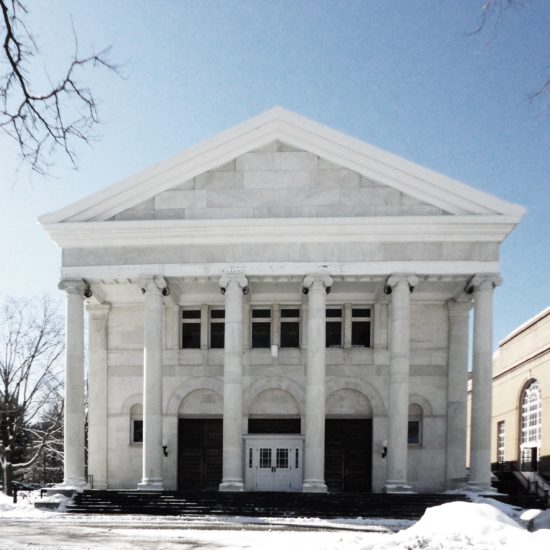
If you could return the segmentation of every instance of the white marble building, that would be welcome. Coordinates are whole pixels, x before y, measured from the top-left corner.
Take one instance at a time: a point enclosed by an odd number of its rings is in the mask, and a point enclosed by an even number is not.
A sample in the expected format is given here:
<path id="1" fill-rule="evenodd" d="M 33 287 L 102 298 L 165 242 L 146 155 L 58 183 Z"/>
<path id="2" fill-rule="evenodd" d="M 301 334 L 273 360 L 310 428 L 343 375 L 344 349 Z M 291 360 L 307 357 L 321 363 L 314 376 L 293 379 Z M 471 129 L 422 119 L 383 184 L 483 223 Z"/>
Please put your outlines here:
<path id="1" fill-rule="evenodd" d="M 490 484 L 492 294 L 499 281 L 499 245 L 524 215 L 522 209 L 277 107 L 175 157 L 39 220 L 62 251 L 61 284 L 67 299 L 65 486 L 84 486 L 84 309 L 89 317 L 89 472 L 95 488 L 323 491 L 329 490 L 398 491 L 436 491 L 465 482 L 466 398 L 469 311 L 473 304 L 473 393 L 470 485 L 481 490 Z"/>

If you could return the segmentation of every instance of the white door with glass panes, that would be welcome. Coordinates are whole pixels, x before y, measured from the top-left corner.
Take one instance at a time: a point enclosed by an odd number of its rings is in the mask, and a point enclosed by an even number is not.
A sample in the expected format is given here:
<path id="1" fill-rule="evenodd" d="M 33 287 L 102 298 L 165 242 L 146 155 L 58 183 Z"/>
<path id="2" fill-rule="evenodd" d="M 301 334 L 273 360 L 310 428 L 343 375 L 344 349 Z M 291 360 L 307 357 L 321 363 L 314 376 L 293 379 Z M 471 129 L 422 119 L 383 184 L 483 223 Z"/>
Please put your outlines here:
<path id="1" fill-rule="evenodd" d="M 286 435 L 281 437 L 276 436 L 268 437 L 262 435 L 261 437 L 253 436 L 246 436 L 246 451 L 245 455 L 246 465 L 245 486 L 247 491 L 302 491 L 302 470 L 303 436 L 290 436 Z"/>

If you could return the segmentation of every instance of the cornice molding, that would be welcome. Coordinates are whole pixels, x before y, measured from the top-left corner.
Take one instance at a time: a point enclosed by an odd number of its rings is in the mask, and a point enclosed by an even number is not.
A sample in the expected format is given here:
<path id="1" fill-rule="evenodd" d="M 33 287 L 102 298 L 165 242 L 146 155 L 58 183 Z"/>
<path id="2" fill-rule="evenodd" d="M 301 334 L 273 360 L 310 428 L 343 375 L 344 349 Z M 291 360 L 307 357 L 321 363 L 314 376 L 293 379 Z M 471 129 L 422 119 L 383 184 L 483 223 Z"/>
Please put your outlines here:
<path id="1" fill-rule="evenodd" d="M 175 220 L 121 221 L 74 223 L 51 223 L 43 225 L 49 235 L 60 248 L 83 248 L 161 245 L 193 245 L 288 242 L 501 242 L 513 229 L 518 221 L 512 216 L 404 216 L 398 217 L 355 218 L 273 218 L 267 219 Z"/>

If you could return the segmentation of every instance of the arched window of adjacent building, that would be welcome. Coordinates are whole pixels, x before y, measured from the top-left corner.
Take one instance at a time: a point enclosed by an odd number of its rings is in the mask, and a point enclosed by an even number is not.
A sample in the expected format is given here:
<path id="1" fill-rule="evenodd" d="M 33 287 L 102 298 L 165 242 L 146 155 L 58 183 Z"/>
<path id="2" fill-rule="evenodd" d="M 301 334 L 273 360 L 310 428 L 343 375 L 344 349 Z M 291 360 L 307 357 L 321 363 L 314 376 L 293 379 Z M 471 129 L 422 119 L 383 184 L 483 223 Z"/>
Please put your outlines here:
<path id="1" fill-rule="evenodd" d="M 142 405 L 138 403 L 133 405 L 130 410 L 130 444 L 141 444 L 143 441 L 143 409 Z"/>
<path id="2" fill-rule="evenodd" d="M 541 389 L 538 380 L 532 380 L 524 387 L 521 397 L 521 436 L 520 440 L 521 462 L 521 466 L 523 470 L 536 470 L 539 457 L 539 451 L 541 444 Z"/>
<path id="3" fill-rule="evenodd" d="M 409 404 L 408 431 L 408 445 L 422 445 L 422 438 L 423 410 L 421 406 L 415 403 Z"/>

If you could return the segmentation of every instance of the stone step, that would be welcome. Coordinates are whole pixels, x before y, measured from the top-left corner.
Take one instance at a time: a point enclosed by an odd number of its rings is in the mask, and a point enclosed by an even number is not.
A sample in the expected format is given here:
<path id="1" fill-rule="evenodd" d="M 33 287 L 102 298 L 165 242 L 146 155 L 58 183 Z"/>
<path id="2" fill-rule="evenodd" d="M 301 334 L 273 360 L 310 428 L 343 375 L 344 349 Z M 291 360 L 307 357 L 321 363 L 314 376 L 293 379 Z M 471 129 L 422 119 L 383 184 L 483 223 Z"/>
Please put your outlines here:
<path id="1" fill-rule="evenodd" d="M 281 516 L 333 518 L 338 517 L 387 517 L 409 519 L 415 519 L 421 517 L 427 507 L 455 500 L 463 500 L 462 495 L 419 495 L 415 494 L 399 495 L 347 493 L 316 494 L 298 493 L 197 493 L 118 491 L 85 491 L 76 495 L 72 504 L 67 505 L 67 512 L 77 513 L 175 515 L 233 515 L 275 517 Z"/>

